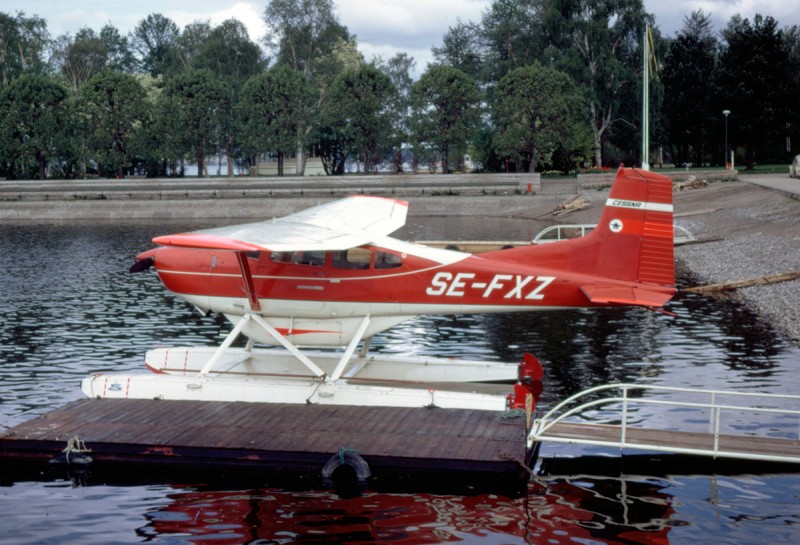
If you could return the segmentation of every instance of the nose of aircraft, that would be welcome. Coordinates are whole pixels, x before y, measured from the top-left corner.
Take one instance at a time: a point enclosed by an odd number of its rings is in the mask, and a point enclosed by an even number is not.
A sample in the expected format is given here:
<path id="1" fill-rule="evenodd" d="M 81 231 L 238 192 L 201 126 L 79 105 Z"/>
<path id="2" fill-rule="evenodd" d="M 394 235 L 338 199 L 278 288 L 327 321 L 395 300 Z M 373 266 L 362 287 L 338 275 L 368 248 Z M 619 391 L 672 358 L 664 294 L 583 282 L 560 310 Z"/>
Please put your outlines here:
<path id="1" fill-rule="evenodd" d="M 152 267 L 155 263 L 155 254 L 158 249 L 153 249 L 146 252 L 137 255 L 135 263 L 129 268 L 129 273 L 136 273 L 145 271 Z"/>

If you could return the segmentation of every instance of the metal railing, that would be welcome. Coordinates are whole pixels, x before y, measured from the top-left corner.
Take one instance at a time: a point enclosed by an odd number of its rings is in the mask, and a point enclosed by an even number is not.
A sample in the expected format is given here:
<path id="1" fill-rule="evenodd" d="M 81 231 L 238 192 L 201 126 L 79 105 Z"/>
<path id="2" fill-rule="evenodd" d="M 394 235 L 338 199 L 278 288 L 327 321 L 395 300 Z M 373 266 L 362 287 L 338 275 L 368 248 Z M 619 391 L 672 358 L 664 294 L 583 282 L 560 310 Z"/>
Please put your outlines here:
<path id="1" fill-rule="evenodd" d="M 532 241 L 533 244 L 540 244 L 560 241 L 584 236 L 596 228 L 596 224 L 564 224 L 562 225 L 553 225 L 544 229 L 537 234 Z M 688 243 L 696 240 L 696 237 L 684 227 L 678 225 L 674 225 L 674 244 L 678 245 Z"/>
<path id="2" fill-rule="evenodd" d="M 757 438 L 794 444 L 800 440 L 800 396 L 792 395 L 684 388 L 629 384 L 609 384 L 582 391 L 557 404 L 540 418 L 535 419 L 527 439 L 528 448 L 532 448 L 534 443 L 543 441 L 626 448 L 634 448 L 674 453 L 788 462 L 800 462 L 800 446 L 786 449 L 794 452 L 765 453 L 743 448 L 739 449 L 720 445 L 721 437 Z M 711 448 L 674 446 L 675 444 L 656 444 L 650 441 L 630 441 L 631 430 L 656 430 L 677 433 L 685 432 L 687 427 L 703 422 L 702 418 L 689 421 L 687 411 L 707 414 L 707 429 L 700 434 L 713 437 Z M 556 429 L 558 424 L 575 423 L 575 417 L 585 416 L 579 423 L 588 427 L 599 424 L 619 434 L 614 438 L 580 438 L 573 436 L 559 436 Z M 765 424 L 752 420 L 746 422 L 751 429 L 748 433 L 723 433 L 723 427 L 738 424 L 732 417 L 733 412 L 737 414 L 764 415 L 789 419 L 792 430 L 776 432 L 776 426 L 785 424 L 773 420 Z M 681 412 L 680 429 L 653 426 L 654 422 L 664 421 L 663 414 L 647 416 L 640 413 L 643 407 L 680 408 Z M 604 423 L 588 422 L 585 417 L 588 412 L 602 408 L 605 412 Z M 676 396 L 701 398 L 693 401 L 670 398 Z M 634 391 L 637 396 L 655 393 L 655 397 L 632 397 Z M 631 422 L 631 414 L 636 414 L 641 422 Z M 762 434 L 766 429 L 774 435 L 767 438 Z M 604 393 L 616 391 L 620 393 L 603 397 Z"/>

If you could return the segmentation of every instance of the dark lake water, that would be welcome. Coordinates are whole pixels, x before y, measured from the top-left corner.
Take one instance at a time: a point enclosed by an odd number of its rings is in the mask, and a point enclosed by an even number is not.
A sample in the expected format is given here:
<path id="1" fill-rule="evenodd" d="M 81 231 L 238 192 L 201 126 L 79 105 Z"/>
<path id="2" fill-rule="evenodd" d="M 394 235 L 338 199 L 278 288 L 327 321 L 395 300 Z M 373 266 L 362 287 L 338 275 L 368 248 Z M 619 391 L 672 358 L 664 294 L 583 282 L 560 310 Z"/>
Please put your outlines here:
<path id="1" fill-rule="evenodd" d="M 426 491 L 425 483 L 409 483 L 408 490 L 369 489 L 359 497 L 342 497 L 321 486 L 197 475 L 189 479 L 158 475 L 126 474 L 79 478 L 55 475 L 16 474 L 6 467 L 0 475 L 0 544 L 47 543 L 393 543 L 564 543 L 796 543 L 800 537 L 800 473 L 763 473 L 746 463 L 718 475 L 692 461 L 632 465 L 612 456 L 610 470 L 589 459 L 568 464 L 569 472 L 560 474 L 558 465 L 544 466 L 522 497 Z M 79 380 L 95 372 L 143 370 L 143 352 L 158 345 L 219 343 L 229 326 L 217 316 L 202 317 L 164 291 L 154 274 L 129 275 L 126 271 L 137 253 L 149 248 L 151 237 L 199 225 L 132 224 L 0 226 L 0 303 L 0 427 L 9 427 L 82 397 Z M 546 367 L 542 408 L 584 388 L 615 382 L 785 393 L 798 393 L 800 353 L 740 304 L 685 296 L 669 304 L 671 316 L 635 309 L 416 319 L 375 338 L 378 351 L 516 361 L 525 350 L 536 354 Z M 526 238 L 539 228 L 528 223 L 504 221 L 411 220 L 401 235 L 411 238 L 479 239 Z M 544 458 L 564 459 L 575 451 L 544 447 Z"/>

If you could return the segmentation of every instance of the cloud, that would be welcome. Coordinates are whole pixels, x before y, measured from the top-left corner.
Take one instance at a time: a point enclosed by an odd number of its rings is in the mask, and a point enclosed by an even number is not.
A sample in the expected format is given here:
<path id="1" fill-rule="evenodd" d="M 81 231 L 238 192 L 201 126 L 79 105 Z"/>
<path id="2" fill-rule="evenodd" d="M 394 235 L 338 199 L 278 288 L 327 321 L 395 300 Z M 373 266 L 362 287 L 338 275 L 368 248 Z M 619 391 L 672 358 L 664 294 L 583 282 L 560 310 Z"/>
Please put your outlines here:
<path id="1" fill-rule="evenodd" d="M 368 2 L 361 0 L 336 0 L 337 14 L 341 23 L 345 25 L 351 33 L 356 35 L 360 50 L 368 61 L 378 54 L 385 60 L 400 52 L 405 52 L 417 61 L 416 74 L 417 77 L 433 59 L 430 47 L 441 45 L 443 37 L 451 26 L 456 25 L 458 18 L 465 22 L 472 20 L 479 21 L 483 12 L 491 3 L 487 0 L 438 0 L 434 2 L 427 0 L 372 0 Z"/>
<path id="2" fill-rule="evenodd" d="M 663 2 L 659 0 L 645 0 L 645 6 L 647 11 L 655 15 L 657 24 L 665 36 L 673 36 L 682 29 L 684 18 L 688 17 L 694 11 L 701 10 L 710 17 L 714 30 L 720 32 L 725 28 L 732 17 L 738 14 L 745 18 L 752 20 L 755 15 L 772 16 L 778 23 L 779 28 L 794 25 L 800 25 L 800 11 L 794 3 L 783 0 L 674 0 L 670 2 Z"/>
<path id="3" fill-rule="evenodd" d="M 181 28 L 198 20 L 202 21 L 209 20 L 212 26 L 216 26 L 229 19 L 236 19 L 243 23 L 248 32 L 249 38 L 259 44 L 266 31 L 266 25 L 263 19 L 263 6 L 255 2 L 239 2 L 231 6 L 220 9 L 216 9 L 220 2 L 210 3 L 202 3 L 192 2 L 187 4 L 186 9 L 177 10 L 173 9 L 165 10 L 162 14 L 170 18 Z M 207 5 L 215 6 L 209 10 Z"/>

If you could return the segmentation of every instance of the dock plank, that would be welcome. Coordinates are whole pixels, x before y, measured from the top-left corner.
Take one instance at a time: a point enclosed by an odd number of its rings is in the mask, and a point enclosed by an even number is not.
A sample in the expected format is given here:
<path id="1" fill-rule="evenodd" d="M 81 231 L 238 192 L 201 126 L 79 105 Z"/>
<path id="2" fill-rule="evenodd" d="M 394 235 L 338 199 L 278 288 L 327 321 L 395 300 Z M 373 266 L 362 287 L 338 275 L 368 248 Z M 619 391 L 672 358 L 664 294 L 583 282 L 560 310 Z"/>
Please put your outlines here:
<path id="1" fill-rule="evenodd" d="M 512 460 L 525 460 L 525 419 L 503 420 L 500 413 L 459 409 L 371 407 L 119 399 L 87 399 L 71 403 L 46 415 L 20 424 L 0 436 L 0 457 L 46 459 L 64 447 L 69 438 L 76 435 L 90 448 L 95 460 L 152 462 L 241 464 L 250 463 L 306 463 L 322 464 L 343 448 L 354 449 L 373 467 L 423 468 L 459 471 L 466 467 L 481 472 L 517 472 L 520 468 Z"/>

